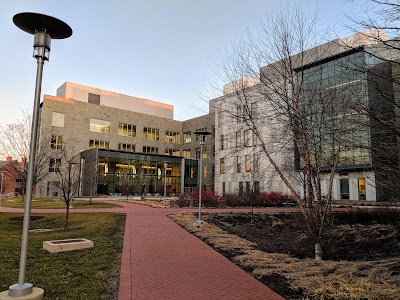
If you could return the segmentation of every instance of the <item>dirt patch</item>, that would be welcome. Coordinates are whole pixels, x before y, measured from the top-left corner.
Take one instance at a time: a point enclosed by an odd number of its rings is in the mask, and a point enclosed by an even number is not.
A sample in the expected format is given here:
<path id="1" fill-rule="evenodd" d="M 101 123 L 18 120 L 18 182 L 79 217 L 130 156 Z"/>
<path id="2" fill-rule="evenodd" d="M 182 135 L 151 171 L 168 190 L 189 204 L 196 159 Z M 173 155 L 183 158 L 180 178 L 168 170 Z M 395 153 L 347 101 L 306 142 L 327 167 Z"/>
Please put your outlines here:
<path id="1" fill-rule="evenodd" d="M 253 224 L 250 223 L 250 215 L 242 213 L 212 213 L 203 215 L 206 224 L 199 228 L 193 227 L 195 215 L 188 213 L 171 216 L 176 222 L 200 238 L 269 287 L 288 299 L 400 299 L 400 272 L 398 215 L 394 213 L 365 211 L 335 214 L 329 224 L 323 245 L 324 261 L 314 261 L 314 245 L 308 237 L 306 229 L 299 214 L 257 214 Z M 233 224 L 232 228 L 226 225 Z"/>

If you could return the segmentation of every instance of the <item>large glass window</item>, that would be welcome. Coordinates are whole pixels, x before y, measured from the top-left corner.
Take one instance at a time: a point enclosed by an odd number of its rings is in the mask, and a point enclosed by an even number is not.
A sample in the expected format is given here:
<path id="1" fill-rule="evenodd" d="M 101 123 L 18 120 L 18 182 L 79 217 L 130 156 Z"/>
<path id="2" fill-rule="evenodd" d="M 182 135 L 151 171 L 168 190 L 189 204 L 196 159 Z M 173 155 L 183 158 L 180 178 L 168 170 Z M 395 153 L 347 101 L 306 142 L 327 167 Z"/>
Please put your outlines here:
<path id="1" fill-rule="evenodd" d="M 91 117 L 90 122 L 90 131 L 93 132 L 106 133 L 110 133 L 110 121 L 103 120 L 97 119 L 92 119 Z"/>
<path id="2" fill-rule="evenodd" d="M 237 173 L 240 173 L 241 171 L 241 158 L 242 157 L 238 156 L 236 158 L 236 169 Z"/>
<path id="3" fill-rule="evenodd" d="M 159 129 L 154 128 L 144 127 L 143 130 L 143 137 L 144 139 L 155 140 L 159 140 Z"/>
<path id="4" fill-rule="evenodd" d="M 109 141 L 99 140 L 90 140 L 89 143 L 89 148 L 96 148 L 109 149 Z"/>
<path id="5" fill-rule="evenodd" d="M 174 156 L 180 156 L 180 150 L 172 149 L 165 148 L 164 153 L 165 155 Z"/>
<path id="6" fill-rule="evenodd" d="M 133 152 L 137 151 L 135 150 L 135 146 L 134 144 L 120 143 L 119 142 L 118 149 L 120 150 Z"/>
<path id="7" fill-rule="evenodd" d="M 225 170 L 225 163 L 224 158 L 220 158 L 220 174 L 224 174 Z"/>
<path id="8" fill-rule="evenodd" d="M 241 142 L 241 132 L 239 131 L 237 132 L 236 133 L 236 147 L 240 147 L 242 143 Z"/>
<path id="9" fill-rule="evenodd" d="M 52 115 L 52 126 L 57 127 L 64 127 L 64 119 L 65 115 L 63 113 L 53 112 Z"/>
<path id="10" fill-rule="evenodd" d="M 189 158 L 187 159 L 191 158 L 191 150 L 189 149 L 184 149 L 183 152 L 183 157 L 185 158 Z"/>
<path id="11" fill-rule="evenodd" d="M 57 158 L 58 159 L 50 159 L 49 164 L 49 172 L 52 173 L 59 172 L 61 164 L 61 159 Z"/>
<path id="12" fill-rule="evenodd" d="M 180 143 L 180 134 L 179 132 L 167 131 L 166 130 L 165 138 L 165 142 L 176 143 Z"/>
<path id="13" fill-rule="evenodd" d="M 246 155 L 245 158 L 245 168 L 246 172 L 251 172 L 251 157 L 250 155 Z"/>
<path id="14" fill-rule="evenodd" d="M 314 137 L 321 137 L 323 150 L 322 157 L 327 165 L 332 164 L 332 159 L 340 147 L 338 166 L 346 166 L 371 163 L 370 154 L 370 138 L 369 121 L 367 116 L 359 114 L 353 107 L 357 105 L 363 106 L 368 105 L 367 88 L 367 78 L 365 73 L 358 71 L 365 68 L 365 53 L 361 51 L 341 57 L 338 57 L 330 61 L 302 70 L 297 73 L 298 82 L 301 87 L 301 104 L 310 127 L 314 132 L 309 133 Z"/>
<path id="15" fill-rule="evenodd" d="M 224 138 L 225 140 L 224 135 L 221 135 L 220 138 L 220 150 L 224 150 L 224 145 L 225 147 L 224 142 Z"/>
<path id="16" fill-rule="evenodd" d="M 185 131 L 187 132 L 183 132 L 184 142 L 185 143 L 191 143 L 191 131 Z"/>
<path id="17" fill-rule="evenodd" d="M 136 126 L 131 124 L 121 123 L 119 123 L 118 134 L 118 135 L 122 136 L 135 137 L 136 135 Z"/>
<path id="18" fill-rule="evenodd" d="M 56 135 L 52 135 L 51 138 L 51 149 L 62 149 L 62 136 Z"/>
<path id="19" fill-rule="evenodd" d="M 143 153 L 158 154 L 159 152 L 159 148 L 157 147 L 147 146 L 143 146 Z"/>

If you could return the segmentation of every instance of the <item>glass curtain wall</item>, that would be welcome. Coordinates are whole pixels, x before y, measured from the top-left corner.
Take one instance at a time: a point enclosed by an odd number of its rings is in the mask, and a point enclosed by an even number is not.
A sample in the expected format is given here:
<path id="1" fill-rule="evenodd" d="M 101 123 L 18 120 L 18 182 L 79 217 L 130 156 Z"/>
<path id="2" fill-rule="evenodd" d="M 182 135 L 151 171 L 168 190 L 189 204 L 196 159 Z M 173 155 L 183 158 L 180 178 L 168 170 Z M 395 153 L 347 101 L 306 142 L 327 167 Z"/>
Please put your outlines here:
<path id="1" fill-rule="evenodd" d="M 105 151 L 99 150 L 98 159 L 98 169 L 97 194 L 125 194 L 127 193 L 136 195 L 157 194 L 164 195 L 164 182 L 166 174 L 166 191 L 168 195 L 180 193 L 181 189 L 181 170 L 182 158 L 178 157 L 169 157 L 153 155 L 147 155 L 136 153 L 130 153 L 115 151 Z M 193 161 L 192 163 L 197 165 L 197 161 Z M 184 175 L 190 177 L 190 173 Z M 167 162 L 166 169 L 164 162 Z"/>
<path id="2" fill-rule="evenodd" d="M 321 142 L 323 149 L 323 158 L 327 166 L 332 159 L 332 154 L 339 150 L 338 168 L 345 168 L 350 166 L 371 164 L 370 145 L 370 133 L 368 117 L 360 114 L 353 108 L 359 105 L 366 105 L 368 101 L 367 80 L 366 74 L 361 71 L 365 63 L 364 52 L 356 52 L 349 55 L 333 59 L 298 71 L 297 78 L 301 91 L 301 102 L 307 122 L 312 130 L 312 138 Z"/>

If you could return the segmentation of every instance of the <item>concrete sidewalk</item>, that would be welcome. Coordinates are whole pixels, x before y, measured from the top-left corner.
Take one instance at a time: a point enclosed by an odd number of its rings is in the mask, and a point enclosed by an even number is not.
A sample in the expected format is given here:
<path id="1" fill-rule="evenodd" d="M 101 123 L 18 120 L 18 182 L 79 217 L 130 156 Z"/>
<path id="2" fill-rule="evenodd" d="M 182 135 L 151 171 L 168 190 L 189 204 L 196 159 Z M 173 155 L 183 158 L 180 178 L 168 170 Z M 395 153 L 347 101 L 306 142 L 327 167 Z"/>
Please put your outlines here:
<path id="1" fill-rule="evenodd" d="M 127 215 L 124 240 L 120 281 L 119 300 L 142 299 L 150 300 L 169 299 L 179 300 L 212 299 L 236 299 L 240 300 L 251 299 L 284 299 L 278 295 L 231 262 L 226 258 L 176 224 L 165 215 L 177 211 L 176 209 L 156 209 L 141 205 L 124 203 Z"/>

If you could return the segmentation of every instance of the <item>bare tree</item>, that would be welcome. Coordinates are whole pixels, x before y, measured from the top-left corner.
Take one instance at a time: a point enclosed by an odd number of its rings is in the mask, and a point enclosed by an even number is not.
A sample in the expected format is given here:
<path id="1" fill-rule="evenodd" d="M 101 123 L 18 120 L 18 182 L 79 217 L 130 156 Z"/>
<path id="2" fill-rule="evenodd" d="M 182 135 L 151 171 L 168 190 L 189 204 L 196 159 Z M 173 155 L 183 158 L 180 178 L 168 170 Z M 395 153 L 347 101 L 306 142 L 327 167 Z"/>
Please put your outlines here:
<path id="1" fill-rule="evenodd" d="M 133 180 L 131 179 L 129 174 L 128 174 L 122 178 L 119 183 L 119 188 L 122 194 L 125 195 L 126 195 L 128 201 L 129 199 L 129 195 L 134 193 L 135 191 Z"/>
<path id="2" fill-rule="evenodd" d="M 53 166 L 57 180 L 54 184 L 57 186 L 61 193 L 62 198 L 66 205 L 66 213 L 65 220 L 64 229 L 68 229 L 69 215 L 69 210 L 72 205 L 73 199 L 78 196 L 80 184 L 80 176 L 79 155 L 75 149 L 73 141 L 68 141 L 70 142 L 65 143 L 59 154 L 58 158 L 54 159 L 54 164 Z"/>
<path id="3" fill-rule="evenodd" d="M 254 35 L 248 32 L 248 37 L 234 46 L 233 53 L 226 58 L 221 69 L 224 79 L 232 84 L 225 86 L 225 96 L 215 102 L 215 111 L 223 117 L 218 117 L 218 127 L 247 128 L 256 136 L 260 148 L 267 162 L 265 166 L 271 168 L 297 202 L 303 215 L 311 237 L 315 242 L 316 258 L 320 259 L 322 251 L 320 244 L 330 209 L 333 181 L 343 150 L 343 145 L 352 146 L 351 132 L 354 126 L 352 103 L 359 100 L 357 89 L 348 89 L 346 93 L 337 91 L 338 84 L 329 84 L 325 77 L 327 65 L 315 66 L 309 64 L 327 57 L 333 51 L 337 51 L 338 46 L 334 43 L 329 43 L 324 46 L 313 48 L 319 41 L 316 26 L 316 17 L 304 14 L 299 8 L 292 10 L 282 10 L 270 15 L 264 24 L 261 33 Z M 302 182 L 305 186 L 305 196 L 301 190 Z M 322 186 L 323 179 L 327 182 L 327 186 Z"/>
<path id="4" fill-rule="evenodd" d="M 23 111 L 23 115 L 21 119 L 16 121 L 16 123 L 8 124 L 0 127 L 0 155 L 4 157 L 13 157 L 8 162 L 8 170 L 7 175 L 12 178 L 21 182 L 23 193 L 25 192 L 27 177 L 30 140 L 31 122 L 32 122 L 31 117 L 27 111 Z M 39 144 L 34 166 L 34 185 L 42 181 L 49 174 L 48 163 L 49 159 L 51 156 L 51 135 L 48 133 L 41 133 L 42 135 L 41 141 Z"/>

